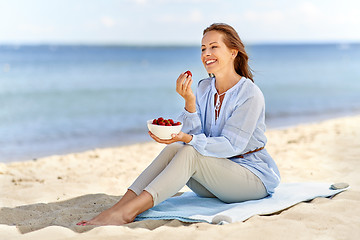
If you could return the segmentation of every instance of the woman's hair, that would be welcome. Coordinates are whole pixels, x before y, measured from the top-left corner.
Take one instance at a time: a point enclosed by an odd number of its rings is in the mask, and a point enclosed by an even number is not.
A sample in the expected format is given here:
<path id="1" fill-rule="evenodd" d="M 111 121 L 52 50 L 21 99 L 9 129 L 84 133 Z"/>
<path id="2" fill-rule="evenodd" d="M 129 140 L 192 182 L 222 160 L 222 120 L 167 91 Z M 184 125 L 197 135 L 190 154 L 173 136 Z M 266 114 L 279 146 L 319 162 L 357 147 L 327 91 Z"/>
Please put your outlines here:
<path id="1" fill-rule="evenodd" d="M 248 64 L 248 60 L 249 58 L 245 50 L 245 47 L 235 29 L 229 25 L 228 24 L 220 23 L 215 23 L 207 27 L 203 32 L 203 37 L 207 32 L 212 31 L 217 31 L 223 34 L 223 40 L 225 44 L 229 49 L 233 49 L 238 50 L 238 53 L 234 61 L 234 64 L 235 70 L 239 75 L 247 78 L 252 80 L 254 83 L 252 71 Z"/>

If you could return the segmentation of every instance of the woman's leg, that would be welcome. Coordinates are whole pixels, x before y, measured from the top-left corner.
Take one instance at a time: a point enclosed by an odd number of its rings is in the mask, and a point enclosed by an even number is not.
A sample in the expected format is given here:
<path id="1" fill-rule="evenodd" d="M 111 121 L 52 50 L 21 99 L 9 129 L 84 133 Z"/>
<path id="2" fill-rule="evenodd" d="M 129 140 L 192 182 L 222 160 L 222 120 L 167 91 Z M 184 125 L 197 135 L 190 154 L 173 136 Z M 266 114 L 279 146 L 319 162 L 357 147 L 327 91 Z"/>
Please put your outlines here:
<path id="1" fill-rule="evenodd" d="M 131 190 L 137 194 L 137 195 L 141 194 L 141 193 L 145 188 L 147 186 L 160 174 L 174 157 L 178 150 L 182 148 L 185 145 L 181 143 L 172 143 L 174 144 L 167 145 L 153 161 L 138 177 L 134 182 L 129 188 Z"/>
<path id="2" fill-rule="evenodd" d="M 193 178 L 191 177 L 187 183 L 186 184 L 189 188 L 199 196 L 202 197 L 209 198 L 213 198 L 217 197 L 213 194 L 207 189 L 197 181 Z"/>
<path id="3" fill-rule="evenodd" d="M 203 157 L 198 162 L 198 171 L 191 177 L 195 180 L 207 190 L 221 200 L 228 203 L 239 202 L 250 200 L 260 199 L 266 197 L 268 194 L 265 187 L 260 179 L 256 175 L 246 168 L 228 159 L 221 158 Z M 197 188 L 192 191 L 197 191 Z"/>
<path id="4" fill-rule="evenodd" d="M 260 179 L 247 169 L 227 159 L 202 156 L 191 145 L 183 145 L 176 153 L 174 157 L 156 178 L 146 187 L 142 193 L 124 204 L 102 213 L 92 221 L 86 222 L 90 224 L 103 225 L 119 225 L 131 222 L 140 213 L 156 205 L 175 194 L 188 182 L 191 177 L 206 189 L 221 200 L 225 202 L 237 202 L 254 199 L 259 199 L 267 196 L 266 190 Z"/>
<path id="5" fill-rule="evenodd" d="M 254 199 L 259 199 L 267 196 L 267 192 L 263 184 L 259 178 L 247 169 L 228 159 L 221 158 L 207 157 L 200 154 L 190 145 L 186 145 L 179 150 L 171 161 L 166 167 L 145 189 L 148 192 L 153 196 L 154 206 L 175 194 L 192 178 L 204 187 L 199 191 L 199 195 L 208 194 L 209 192 L 224 202 L 237 202 Z M 205 188 L 208 192 L 204 192 Z M 196 189 L 192 189 L 196 192 Z"/>
<path id="6" fill-rule="evenodd" d="M 165 148 L 153 162 L 146 168 L 129 188 L 128 192 L 124 196 L 126 200 L 120 200 L 117 204 L 101 213 L 97 216 L 89 221 L 83 221 L 79 224 L 90 225 L 121 225 L 132 222 L 138 214 L 139 214 L 154 206 L 154 196 L 148 192 L 147 187 L 143 187 L 153 182 L 163 174 L 164 172 L 175 159 L 184 159 L 184 162 L 189 162 L 193 158 L 197 156 L 187 149 L 191 149 L 182 144 L 171 144 Z M 164 188 L 169 190 L 168 192 L 172 192 L 174 183 L 167 181 L 170 179 L 163 178 Z M 166 175 L 182 175 L 182 166 L 175 171 L 167 171 Z M 186 184 L 186 180 L 182 186 L 182 187 Z M 170 197 L 178 191 L 175 191 Z"/>
<path id="7" fill-rule="evenodd" d="M 111 222 L 120 224 L 124 224 L 122 219 L 112 218 L 112 213 L 122 209 L 120 208 L 142 194 L 144 188 L 164 169 L 174 156 L 179 149 L 184 146 L 183 144 L 175 143 L 169 145 L 165 147 L 162 151 L 154 160 L 139 176 L 129 188 L 125 194 L 115 205 L 108 209 L 104 211 L 89 221 L 84 220 L 78 223 L 77 225 L 91 224 L 95 225 L 102 224 L 107 225 Z M 146 192 L 139 199 L 147 199 L 147 202 L 144 202 L 144 206 L 148 206 L 150 201 L 152 208 L 153 202 L 151 195 Z M 129 205 L 127 209 L 136 208 L 136 205 Z M 135 203 L 139 203 L 143 201 L 135 201 Z M 146 195 L 151 198 L 145 198 Z M 122 214 L 118 214 L 119 217 Z"/>

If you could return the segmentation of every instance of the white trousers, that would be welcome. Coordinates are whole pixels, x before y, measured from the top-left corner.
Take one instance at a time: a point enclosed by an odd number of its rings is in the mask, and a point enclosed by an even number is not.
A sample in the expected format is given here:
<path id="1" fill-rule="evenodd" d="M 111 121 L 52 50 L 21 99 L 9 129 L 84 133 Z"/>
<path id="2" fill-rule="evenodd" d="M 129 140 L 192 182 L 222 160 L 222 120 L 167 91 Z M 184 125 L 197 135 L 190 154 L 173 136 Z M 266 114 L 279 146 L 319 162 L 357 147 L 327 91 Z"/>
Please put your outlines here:
<path id="1" fill-rule="evenodd" d="M 204 156 L 199 153 L 190 145 L 179 143 L 174 143 L 165 147 L 159 155 L 154 160 L 139 176 L 129 188 L 138 195 L 144 190 L 148 192 L 152 195 L 155 206 L 175 194 L 186 185 L 194 192 L 201 197 L 216 197 L 227 203 L 238 202 L 249 200 L 264 198 L 268 195 L 266 190 L 261 180 L 253 173 L 244 167 L 226 158 L 219 158 Z"/>

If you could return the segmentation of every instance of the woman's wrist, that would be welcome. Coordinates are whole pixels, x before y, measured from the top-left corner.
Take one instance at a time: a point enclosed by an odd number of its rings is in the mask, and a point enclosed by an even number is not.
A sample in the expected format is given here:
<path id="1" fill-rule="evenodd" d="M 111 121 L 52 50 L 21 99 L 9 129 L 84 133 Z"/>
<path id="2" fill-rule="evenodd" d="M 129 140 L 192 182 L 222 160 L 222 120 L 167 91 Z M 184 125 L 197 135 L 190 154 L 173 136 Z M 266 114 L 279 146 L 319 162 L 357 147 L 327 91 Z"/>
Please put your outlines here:
<path id="1" fill-rule="evenodd" d="M 186 111 L 190 112 L 191 113 L 197 112 L 196 111 L 196 104 L 195 99 L 188 99 L 190 100 L 185 100 L 185 107 Z"/>
<path id="2" fill-rule="evenodd" d="M 192 140 L 193 136 L 189 134 L 184 134 L 184 138 L 183 141 L 184 143 L 188 143 Z"/>

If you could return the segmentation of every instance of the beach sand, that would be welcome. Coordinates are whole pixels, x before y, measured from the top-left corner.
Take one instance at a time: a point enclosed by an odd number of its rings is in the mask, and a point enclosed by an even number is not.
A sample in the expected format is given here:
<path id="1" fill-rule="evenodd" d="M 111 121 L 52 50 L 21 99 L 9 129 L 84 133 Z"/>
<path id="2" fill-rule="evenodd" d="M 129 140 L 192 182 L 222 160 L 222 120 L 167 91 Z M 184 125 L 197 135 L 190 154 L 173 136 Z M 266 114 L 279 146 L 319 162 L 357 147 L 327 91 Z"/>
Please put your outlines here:
<path id="1" fill-rule="evenodd" d="M 302 125 L 285 129 L 269 130 L 267 134 L 268 140 L 267 148 L 278 164 L 283 182 L 348 182 L 352 188 L 331 198 L 317 198 L 310 202 L 301 203 L 278 213 L 267 216 L 254 216 L 245 221 L 220 226 L 205 223 L 187 224 L 179 221 L 151 220 L 132 223 L 125 226 L 85 227 L 75 225 L 80 219 L 89 219 L 118 201 L 132 182 L 162 149 L 164 145 L 152 142 L 114 148 L 100 149 L 60 156 L 53 156 L 31 161 L 0 164 L 0 239 L 112 239 L 207 239 L 360 239 L 360 127 L 360 115 L 324 121 L 319 123 Z M 189 191 L 186 186 L 180 191 Z"/>

